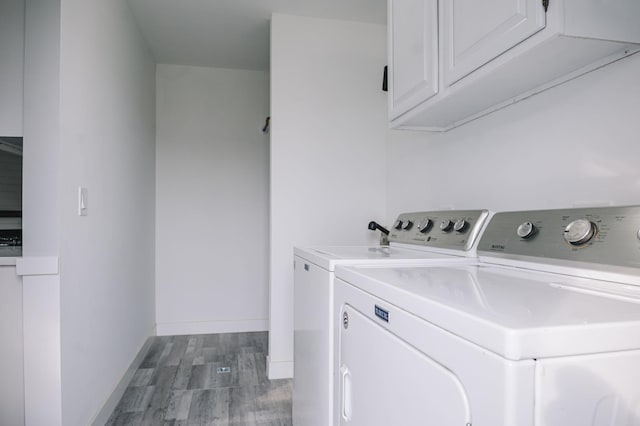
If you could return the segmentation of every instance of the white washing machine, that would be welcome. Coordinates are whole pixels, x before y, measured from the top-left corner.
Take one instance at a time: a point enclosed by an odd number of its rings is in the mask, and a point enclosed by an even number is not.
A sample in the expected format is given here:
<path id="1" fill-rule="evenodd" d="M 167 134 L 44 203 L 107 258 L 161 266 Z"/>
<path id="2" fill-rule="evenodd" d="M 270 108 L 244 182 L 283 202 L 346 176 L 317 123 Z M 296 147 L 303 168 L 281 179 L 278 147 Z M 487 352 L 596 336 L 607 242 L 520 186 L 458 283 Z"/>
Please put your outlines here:
<path id="1" fill-rule="evenodd" d="M 400 267 L 364 266 L 336 267 L 335 298 L 336 318 L 342 322 L 336 335 L 337 409 L 335 424 L 354 426 L 398 425 L 481 426 L 640 426 L 640 207 L 613 207 L 608 208 L 496 213 L 479 240 L 478 252 L 481 262 L 475 265 L 423 266 Z"/>
<path id="2" fill-rule="evenodd" d="M 478 238 L 489 217 L 489 212 L 485 210 L 451 211 L 404 213 L 399 216 L 389 234 L 390 247 L 315 247 L 294 249 L 294 368 L 293 391 L 293 425 L 298 426 L 326 426 L 332 424 L 334 399 L 334 331 L 339 325 L 333 322 L 334 270 L 337 265 L 378 264 L 440 264 L 467 263 L 475 261 Z"/>

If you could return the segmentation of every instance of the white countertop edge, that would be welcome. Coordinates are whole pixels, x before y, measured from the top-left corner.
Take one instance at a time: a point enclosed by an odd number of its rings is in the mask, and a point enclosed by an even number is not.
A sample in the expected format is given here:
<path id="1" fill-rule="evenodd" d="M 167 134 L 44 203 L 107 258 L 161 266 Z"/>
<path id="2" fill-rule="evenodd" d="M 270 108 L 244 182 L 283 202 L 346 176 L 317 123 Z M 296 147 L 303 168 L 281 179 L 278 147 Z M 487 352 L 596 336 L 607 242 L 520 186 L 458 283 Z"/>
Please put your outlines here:
<path id="1" fill-rule="evenodd" d="M 16 264 L 16 260 L 20 258 L 18 257 L 0 257 L 0 266 L 15 266 Z"/>
<path id="2" fill-rule="evenodd" d="M 59 272 L 58 256 L 52 256 L 50 257 L 28 257 L 16 258 L 16 274 L 20 276 L 31 275 L 57 275 Z"/>

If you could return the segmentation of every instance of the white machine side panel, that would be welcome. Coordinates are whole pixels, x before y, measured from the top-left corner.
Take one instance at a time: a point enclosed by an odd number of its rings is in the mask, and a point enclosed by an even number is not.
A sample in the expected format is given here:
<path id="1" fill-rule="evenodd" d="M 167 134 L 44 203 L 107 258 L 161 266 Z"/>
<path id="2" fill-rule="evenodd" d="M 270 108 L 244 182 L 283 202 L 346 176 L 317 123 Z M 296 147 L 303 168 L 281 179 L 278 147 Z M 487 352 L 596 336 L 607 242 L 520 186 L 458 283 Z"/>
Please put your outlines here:
<path id="1" fill-rule="evenodd" d="M 348 328 L 341 331 L 341 380 L 340 388 L 342 397 L 340 401 L 341 425 L 366 426 L 377 425 L 393 425 L 414 426 L 423 425 L 426 419 L 440 426 L 460 426 L 470 423 L 471 414 L 468 398 L 463 385 L 453 373 L 347 305 L 343 311 L 343 315 L 348 315 Z"/>
<path id="2" fill-rule="evenodd" d="M 640 426 L 640 351 L 621 352 L 575 357 L 569 357 L 539 360 L 536 369 L 536 389 L 535 426 L 560 426 L 573 425 L 596 426 Z"/>
<path id="3" fill-rule="evenodd" d="M 342 391 L 344 381 L 339 370 L 344 364 L 348 369 L 347 388 L 351 383 L 352 420 L 345 425 L 425 425 L 425 418 L 431 419 L 432 413 L 424 417 L 429 410 L 439 413 L 439 407 L 451 404 L 456 410 L 448 409 L 464 416 L 465 410 L 469 410 L 472 426 L 493 426 L 504 425 L 533 426 L 534 397 L 534 360 L 509 361 L 445 331 L 339 279 L 335 279 L 335 308 L 340 331 L 335 333 L 336 342 L 334 424 L 340 424 L 343 399 L 346 395 Z M 449 380 L 448 385 L 429 385 L 434 382 L 425 378 L 440 374 L 435 365 L 439 365 L 456 377 L 445 380 L 443 372 L 437 380 L 445 382 Z M 376 305 L 388 314 L 388 323 L 374 314 Z M 421 421 L 405 419 L 405 413 L 422 413 Z M 346 309 L 349 316 L 349 326 L 344 328 L 343 316 Z M 439 426 L 449 424 L 447 416 L 441 421 L 433 423 Z M 463 389 L 456 394 L 453 382 L 460 383 Z M 369 415 L 360 413 L 364 406 L 373 411 Z M 389 423 L 381 421 L 386 416 L 391 416 Z M 456 425 L 466 425 L 458 417 Z M 359 316 L 367 317 L 368 327 Z M 366 422 L 375 419 L 373 423 Z"/>
<path id="4" fill-rule="evenodd" d="M 324 426 L 330 424 L 333 397 L 332 374 L 331 370 L 333 357 L 333 338 L 330 324 L 333 296 L 332 273 L 296 256 L 294 260 L 295 264 L 294 281 L 294 366 L 293 393 L 293 423 L 297 425 Z"/>

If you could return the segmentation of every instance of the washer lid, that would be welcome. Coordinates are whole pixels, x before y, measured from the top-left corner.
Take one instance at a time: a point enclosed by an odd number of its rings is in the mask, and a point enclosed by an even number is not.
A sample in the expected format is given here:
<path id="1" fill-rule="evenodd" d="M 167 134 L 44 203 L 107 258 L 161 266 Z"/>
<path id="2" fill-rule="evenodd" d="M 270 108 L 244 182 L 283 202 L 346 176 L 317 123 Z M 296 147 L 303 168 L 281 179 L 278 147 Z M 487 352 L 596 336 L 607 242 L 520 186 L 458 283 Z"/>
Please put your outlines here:
<path id="1" fill-rule="evenodd" d="M 519 270 L 514 268 L 476 265 L 449 265 L 451 266 L 395 267 L 384 268 L 375 266 L 340 267 L 336 268 L 336 277 L 380 298 L 397 307 L 408 311 L 450 332 L 509 359 L 516 360 L 584 354 L 624 350 L 640 349 L 640 287 L 603 281 L 577 278 L 564 275 Z M 391 321 L 394 316 L 390 307 Z"/>
<path id="2" fill-rule="evenodd" d="M 328 246 L 324 247 L 308 247 L 304 248 L 294 247 L 294 254 L 315 264 L 329 271 L 333 271 L 338 264 L 354 265 L 359 264 L 388 264 L 392 263 L 421 264 L 432 261 L 447 262 L 452 261 L 471 262 L 470 258 L 420 250 L 415 250 L 395 247 L 383 246 Z"/>

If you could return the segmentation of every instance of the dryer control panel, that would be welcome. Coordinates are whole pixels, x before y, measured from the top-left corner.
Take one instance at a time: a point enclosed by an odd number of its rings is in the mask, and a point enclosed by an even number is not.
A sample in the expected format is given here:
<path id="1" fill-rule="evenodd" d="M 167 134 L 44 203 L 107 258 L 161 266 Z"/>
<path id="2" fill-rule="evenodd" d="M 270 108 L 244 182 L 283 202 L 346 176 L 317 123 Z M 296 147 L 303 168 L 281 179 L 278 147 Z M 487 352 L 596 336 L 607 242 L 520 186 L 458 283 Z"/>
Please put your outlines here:
<path id="1" fill-rule="evenodd" d="M 390 242 L 402 243 L 430 247 L 466 251 L 471 250 L 488 218 L 489 214 L 488 210 L 472 210 L 452 211 L 440 211 L 424 212 L 402 213 L 394 223 L 388 236 Z"/>
<path id="2" fill-rule="evenodd" d="M 497 213 L 492 218 L 481 238 L 478 247 L 479 254 L 492 257 L 531 260 L 553 264 L 581 263 L 580 267 L 586 265 L 604 265 L 634 268 L 640 268 L 640 206 L 628 206 L 624 207 L 608 207 L 509 212 Z"/>

